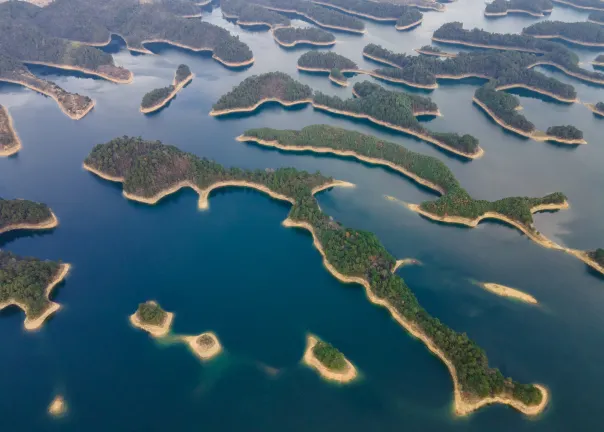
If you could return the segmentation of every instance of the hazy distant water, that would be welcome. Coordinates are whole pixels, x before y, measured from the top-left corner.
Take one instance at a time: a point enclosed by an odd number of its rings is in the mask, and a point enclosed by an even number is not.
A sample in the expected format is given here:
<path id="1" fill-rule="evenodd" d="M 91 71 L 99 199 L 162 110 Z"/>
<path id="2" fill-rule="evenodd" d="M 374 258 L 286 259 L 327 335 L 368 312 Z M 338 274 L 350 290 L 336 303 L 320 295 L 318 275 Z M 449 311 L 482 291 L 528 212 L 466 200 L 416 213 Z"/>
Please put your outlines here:
<path id="1" fill-rule="evenodd" d="M 571 210 L 536 216 L 538 230 L 572 247 L 591 249 L 604 245 L 604 226 L 602 122 L 583 106 L 545 102 L 522 92 L 523 113 L 541 129 L 554 124 L 574 124 L 585 132 L 589 145 L 575 148 L 528 141 L 505 132 L 470 103 L 477 81 L 445 85 L 430 94 L 445 116 L 429 122 L 432 129 L 477 135 L 486 153 L 483 159 L 469 163 L 454 159 L 423 142 L 357 122 L 304 108 L 287 111 L 273 105 L 255 115 L 215 119 L 206 115 L 217 98 L 249 75 L 280 69 L 319 90 L 348 97 L 352 90 L 336 88 L 325 77 L 298 73 L 294 65 L 305 49 L 282 50 L 267 32 L 247 32 L 225 21 L 217 8 L 205 18 L 239 35 L 253 49 L 256 62 L 251 68 L 232 72 L 208 57 L 163 47 L 153 47 L 161 56 L 134 56 L 116 46 L 115 60 L 135 73 L 132 85 L 115 85 L 102 80 L 84 79 L 37 68 L 67 90 L 90 95 L 98 104 L 81 122 L 68 119 L 51 100 L 16 86 L 0 84 L 0 102 L 10 109 L 24 146 L 16 157 L 0 159 L 0 195 L 48 202 L 62 223 L 53 233 L 1 236 L 0 246 L 17 253 L 73 263 L 73 272 L 54 298 L 64 306 L 38 334 L 22 331 L 23 314 L 14 310 L 1 312 L 0 431 L 153 431 L 157 430 L 252 431 L 560 431 L 599 431 L 602 421 L 604 280 L 571 256 L 539 247 L 511 228 L 491 222 L 470 230 L 432 223 L 383 198 L 384 193 L 415 204 L 435 196 L 397 175 L 382 169 L 335 158 L 282 153 L 236 142 L 233 138 L 250 127 L 300 128 L 315 123 L 327 123 L 373 134 L 445 161 L 473 196 L 490 200 L 512 195 L 542 195 L 559 190 L 569 195 Z M 541 419 L 530 421 L 514 410 L 500 406 L 488 407 L 463 420 L 451 416 L 452 383 L 445 366 L 394 322 L 385 311 L 369 304 L 359 286 L 339 284 L 324 268 L 308 234 L 280 226 L 290 207 L 258 193 L 239 189 L 220 190 L 210 198 L 210 211 L 198 212 L 195 193 L 185 190 L 152 207 L 129 202 L 121 196 L 121 189 L 82 170 L 81 163 L 94 145 L 125 134 L 160 140 L 227 165 L 251 168 L 290 166 L 323 173 L 358 184 L 355 189 L 335 189 L 318 196 L 323 211 L 349 226 L 375 232 L 394 256 L 419 258 L 425 266 L 404 268 L 401 273 L 428 311 L 458 331 L 465 331 L 487 351 L 491 364 L 519 381 L 544 383 L 552 391 L 553 401 Z M 373 41 L 403 53 L 424 45 L 442 23 L 454 20 L 500 32 L 517 32 L 534 21 L 517 15 L 498 20 L 484 20 L 481 1 L 461 0 L 447 6 L 447 13 L 427 12 L 422 26 L 402 34 L 391 26 L 366 23 L 369 33 L 363 37 L 338 33 L 336 51 L 370 68 L 361 55 L 362 46 Z M 203 366 L 183 346 L 160 344 L 128 325 L 127 316 L 146 299 L 155 299 L 176 314 L 174 332 L 195 334 L 214 329 L 226 349 L 226 354 Z M 331 386 L 300 364 L 306 331 L 314 332 L 341 349 L 362 373 L 362 381 L 348 387 Z M 169 84 L 178 64 L 186 62 L 197 76 L 165 110 L 148 117 L 137 112 L 140 100 L 149 89 Z M 542 306 L 532 307 L 500 299 L 472 285 L 471 280 L 499 282 L 533 294 Z M 574 85 L 582 102 L 604 101 L 604 90 L 553 72 L 546 72 Z M 65 395 L 71 411 L 59 421 L 48 418 L 46 408 L 56 391 Z M 556 6 L 552 19 L 584 21 L 588 14 Z M 597 51 L 575 49 L 585 63 L 596 57 Z"/>

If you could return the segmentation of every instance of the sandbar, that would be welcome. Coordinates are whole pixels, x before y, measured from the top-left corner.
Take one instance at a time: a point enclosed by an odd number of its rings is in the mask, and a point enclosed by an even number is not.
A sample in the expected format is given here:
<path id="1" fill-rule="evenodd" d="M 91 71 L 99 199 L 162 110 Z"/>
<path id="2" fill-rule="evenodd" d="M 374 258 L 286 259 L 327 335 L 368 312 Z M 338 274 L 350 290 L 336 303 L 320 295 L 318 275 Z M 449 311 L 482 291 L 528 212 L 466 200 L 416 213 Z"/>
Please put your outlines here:
<path id="1" fill-rule="evenodd" d="M 22 148 L 22 144 L 14 126 L 13 120 L 7 108 L 1 105 L 0 106 L 7 120 L 7 131 L 0 131 L 0 133 L 6 134 L 12 136 L 12 145 L 8 146 L 4 148 L 0 148 L 0 157 L 6 157 L 12 155 L 16 153 Z M 0 234 L 3 232 L 0 230 Z"/>
<path id="2" fill-rule="evenodd" d="M 141 329 L 150 333 L 153 337 L 158 338 L 166 336 L 170 331 L 174 316 L 174 313 L 166 312 L 166 316 L 163 323 L 160 325 L 155 325 L 151 324 L 143 323 L 138 316 L 138 312 L 133 313 L 135 314 L 130 315 L 129 320 L 132 325 L 137 328 Z M 149 303 L 157 304 L 156 302 L 152 301 Z"/>
<path id="3" fill-rule="evenodd" d="M 396 260 L 395 264 L 392 270 L 393 273 L 396 272 L 399 268 L 411 265 L 421 265 L 421 263 L 419 260 L 412 258 L 406 258 L 404 259 Z M 391 197 L 386 197 L 389 198 L 393 198 Z"/>
<path id="4" fill-rule="evenodd" d="M 231 108 L 232 109 L 216 110 L 212 109 L 209 114 L 211 116 L 219 116 L 233 113 L 248 112 L 252 112 L 259 108 L 262 104 L 269 102 L 277 102 L 286 107 L 304 104 L 312 103 L 312 99 L 303 99 L 295 101 L 288 102 L 282 100 L 278 98 L 270 97 L 272 98 L 264 98 L 255 104 L 249 107 Z"/>
<path id="5" fill-rule="evenodd" d="M 195 74 L 191 73 L 179 83 L 176 83 L 176 76 L 173 81 L 174 90 L 169 94 L 163 100 L 152 106 L 146 108 L 140 107 L 140 111 L 145 114 L 153 112 L 158 110 L 164 106 L 174 98 L 179 91 L 193 79 L 194 75 Z"/>
<path id="6" fill-rule="evenodd" d="M 58 226 L 59 221 L 54 213 L 50 210 L 51 216 L 47 219 L 38 223 L 24 223 L 8 225 L 0 229 L 0 234 L 6 233 L 15 230 L 41 230 L 52 229 Z"/>
<path id="7" fill-rule="evenodd" d="M 199 359 L 204 360 L 209 360 L 222 352 L 222 347 L 215 333 L 211 332 L 206 332 L 199 335 L 189 336 L 179 336 L 180 340 L 187 344 L 190 349 Z M 212 341 L 212 345 L 201 345 L 197 342 L 200 337 L 209 337 Z"/>
<path id="8" fill-rule="evenodd" d="M 478 283 L 482 288 L 499 296 L 508 297 L 522 301 L 526 303 L 537 304 L 538 302 L 534 297 L 530 295 L 519 290 L 502 285 L 494 283 Z"/>
<path id="9" fill-rule="evenodd" d="M 329 78 L 329 80 L 338 85 L 343 87 L 347 87 L 349 85 L 348 81 L 343 81 L 336 78 L 335 78 L 330 74 L 328 78 Z"/>
<path id="10" fill-rule="evenodd" d="M 604 111 L 602 111 L 598 110 L 595 104 L 593 104 L 585 103 L 585 106 L 589 108 L 592 112 L 598 116 L 603 117 L 604 117 Z"/>
<path id="11" fill-rule="evenodd" d="M 63 416 L 67 411 L 67 403 L 62 395 L 57 395 L 50 404 L 48 408 L 48 413 L 54 417 Z"/>
<path id="12" fill-rule="evenodd" d="M 314 354 L 313 350 L 315 346 L 319 341 L 318 338 L 312 335 L 307 335 L 306 340 L 306 347 L 302 361 L 308 366 L 316 370 L 321 376 L 327 380 L 342 383 L 347 383 L 352 381 L 358 377 L 357 371 L 353 364 L 345 358 L 346 368 L 340 371 L 330 369 L 323 364 Z"/>
<path id="13" fill-rule="evenodd" d="M 407 25 L 401 26 L 396 25 L 395 28 L 396 30 L 401 31 L 410 29 L 415 27 L 419 25 L 423 22 L 423 17 L 418 20 L 418 21 L 411 23 Z"/>

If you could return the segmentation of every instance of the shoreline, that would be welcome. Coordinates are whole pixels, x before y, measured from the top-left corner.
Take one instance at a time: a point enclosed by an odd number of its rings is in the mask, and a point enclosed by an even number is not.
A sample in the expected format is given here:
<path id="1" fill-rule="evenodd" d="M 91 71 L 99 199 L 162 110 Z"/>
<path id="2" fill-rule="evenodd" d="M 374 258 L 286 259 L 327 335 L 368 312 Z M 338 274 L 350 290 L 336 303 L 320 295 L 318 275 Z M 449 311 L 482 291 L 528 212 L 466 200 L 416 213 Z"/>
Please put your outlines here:
<path id="1" fill-rule="evenodd" d="M 399 268 L 411 265 L 422 265 L 422 264 L 419 260 L 412 258 L 406 258 L 404 259 L 396 260 L 395 264 L 392 270 L 392 273 L 395 273 Z"/>
<path id="2" fill-rule="evenodd" d="M 363 70 L 359 69 L 357 73 L 363 73 L 386 81 L 404 84 L 410 87 L 418 88 L 423 89 L 430 89 L 430 90 L 438 88 L 438 83 L 430 84 L 421 84 L 412 82 L 399 78 L 395 78 L 382 75 L 374 71 Z M 363 51 L 362 55 L 378 63 L 385 64 L 389 66 L 393 67 L 397 69 L 402 69 L 400 66 L 393 62 L 373 56 L 364 52 Z"/>
<path id="3" fill-rule="evenodd" d="M 528 35 L 538 39 L 544 39 L 548 40 L 553 39 L 558 39 L 563 40 L 567 42 L 582 46 L 591 47 L 604 47 L 604 42 L 600 43 L 585 42 L 572 39 L 559 35 L 532 35 L 528 34 Z"/>
<path id="4" fill-rule="evenodd" d="M 290 102 L 284 101 L 278 98 L 272 97 L 270 98 L 264 98 L 255 104 L 249 107 L 231 108 L 230 109 L 216 110 L 212 109 L 209 114 L 211 116 L 220 116 L 235 113 L 248 112 L 252 112 L 259 108 L 262 104 L 269 102 L 277 102 L 283 106 L 287 107 L 292 106 L 312 103 L 312 98 L 299 100 Z"/>
<path id="5" fill-rule="evenodd" d="M 267 6 L 259 5 L 266 9 L 285 13 L 289 13 L 301 16 L 305 18 L 320 27 L 347 32 L 359 34 L 363 34 L 367 33 L 367 29 L 360 30 L 338 26 L 331 25 L 322 23 L 313 18 L 312 18 L 304 13 L 289 9 L 284 9 L 271 6 Z"/>
<path id="6" fill-rule="evenodd" d="M 452 378 L 454 389 L 454 411 L 456 415 L 465 416 L 485 405 L 499 403 L 509 405 L 527 415 L 537 415 L 543 411 L 549 399 L 549 394 L 546 388 L 538 384 L 534 385 L 542 392 L 542 402 L 536 406 L 528 406 L 512 398 L 505 396 L 486 397 L 482 399 L 472 400 L 465 398 L 461 391 L 456 369 L 454 365 L 424 332 L 413 323 L 404 318 L 388 301 L 379 298 L 372 292 L 370 284 L 364 278 L 343 275 L 328 261 L 323 247 L 319 241 L 312 226 L 304 222 L 297 222 L 287 218 L 282 225 L 286 227 L 293 227 L 306 229 L 312 234 L 313 244 L 322 256 L 324 267 L 337 279 L 344 283 L 357 283 L 364 287 L 366 295 L 371 303 L 384 307 L 389 311 L 394 320 L 398 322 L 411 336 L 418 339 L 437 357 L 445 364 Z"/>
<path id="7" fill-rule="evenodd" d="M 138 316 L 138 311 L 133 314 L 129 316 L 129 320 L 132 326 L 139 329 L 143 330 L 149 333 L 152 337 L 159 338 L 166 336 L 170 331 L 174 317 L 174 313 L 170 312 L 166 312 L 166 316 L 163 323 L 160 325 L 147 324 L 142 322 Z"/>
<path id="8" fill-rule="evenodd" d="M 330 75 L 329 74 L 328 79 L 337 85 L 341 86 L 342 87 L 348 87 L 349 85 L 348 81 L 342 81 L 332 77 L 331 72 Z"/>
<path id="9" fill-rule="evenodd" d="M 595 104 L 585 103 L 584 105 L 589 109 L 595 114 L 600 117 L 604 117 L 604 111 L 600 111 L 597 109 Z"/>
<path id="10" fill-rule="evenodd" d="M 0 229 L 0 235 L 11 231 L 18 230 L 41 230 L 52 229 L 58 226 L 59 222 L 55 214 L 50 209 L 51 216 L 47 219 L 38 223 L 24 223 L 8 225 Z"/>
<path id="11" fill-rule="evenodd" d="M 7 157 L 17 153 L 22 149 L 22 143 L 17 132 L 11 115 L 8 109 L 4 106 L 0 104 L 0 107 L 3 111 L 7 119 L 8 126 L 7 124 L 8 129 L 7 133 L 12 135 L 13 139 L 13 145 L 9 147 L 0 150 L 0 157 Z M 0 229 L 0 235 L 2 232 Z"/>
<path id="12" fill-rule="evenodd" d="M 215 54 L 213 48 L 197 48 L 176 42 L 163 39 L 151 39 L 147 40 L 141 41 L 141 46 L 144 46 L 144 44 L 153 43 L 162 43 L 195 52 L 208 52 L 208 51 L 212 53 L 212 58 L 222 64 L 228 67 L 238 67 L 247 66 L 253 64 L 255 60 L 254 57 L 248 60 L 240 62 L 231 62 L 222 59 Z M 154 54 L 150 51 L 145 49 L 146 53 Z"/>
<path id="13" fill-rule="evenodd" d="M 355 16 L 365 18 L 373 21 L 380 22 L 394 22 L 398 21 L 398 17 L 378 17 L 360 12 L 350 10 L 340 6 L 334 5 L 330 3 L 324 2 L 317 0 L 311 0 L 311 3 L 327 7 L 328 8 L 332 8 Z"/>
<path id="14" fill-rule="evenodd" d="M 209 360 L 218 355 L 223 351 L 222 347 L 215 333 L 211 332 L 205 332 L 198 335 L 190 336 L 180 336 L 179 339 L 188 345 L 189 349 L 200 359 L 203 361 Z M 205 335 L 211 337 L 214 341 L 214 345 L 208 348 L 200 347 L 197 343 L 198 338 Z"/>
<path id="15" fill-rule="evenodd" d="M 395 29 L 398 31 L 402 31 L 410 29 L 420 25 L 423 21 L 423 17 L 418 20 L 418 21 L 411 23 L 407 25 L 401 26 L 395 25 Z"/>
<path id="16" fill-rule="evenodd" d="M 591 82 L 597 84 L 604 85 L 604 79 L 600 79 L 594 78 L 584 75 L 579 74 L 571 71 L 562 66 L 557 64 L 550 61 L 539 61 L 526 67 L 529 69 L 541 65 L 548 65 L 556 68 L 568 75 L 576 78 L 583 81 Z"/>
<path id="17" fill-rule="evenodd" d="M 604 4 L 602 8 L 600 8 L 589 6 L 584 6 L 575 4 L 567 1 L 561 0 L 551 0 L 555 3 L 564 4 L 570 6 L 574 8 L 586 10 L 593 10 L 604 11 Z"/>
<path id="18" fill-rule="evenodd" d="M 52 67 L 65 70 L 77 71 L 83 73 L 99 77 L 112 82 L 120 84 L 128 84 L 132 83 L 133 79 L 133 73 L 130 71 L 124 68 L 124 70 L 127 70 L 129 74 L 129 78 L 125 80 L 112 77 L 104 73 L 85 68 L 75 66 L 35 61 L 23 61 L 23 63 L 27 64 L 44 65 L 42 66 Z M 115 67 L 115 65 L 109 65 Z"/>
<path id="19" fill-rule="evenodd" d="M 548 91 L 540 89 L 539 88 L 523 84 L 506 84 L 508 85 L 503 85 L 495 88 L 496 91 L 501 91 L 516 88 L 521 88 L 535 92 L 552 98 L 561 102 L 568 103 L 578 103 L 579 101 L 578 97 L 573 98 L 575 99 L 570 99 L 562 97 Z"/>
<path id="20" fill-rule="evenodd" d="M 502 120 L 481 101 L 473 96 L 472 101 L 476 104 L 492 119 L 500 126 L 505 129 L 527 138 L 529 138 L 539 142 L 548 141 L 554 141 L 563 144 L 573 145 L 588 144 L 584 139 L 578 140 L 569 140 L 545 134 L 543 135 L 539 135 L 537 129 L 531 132 L 527 132 L 509 125 Z"/>
<path id="21" fill-rule="evenodd" d="M 519 9 L 508 9 L 504 12 L 496 12 L 498 13 L 487 12 L 485 9 L 484 15 L 488 17 L 501 17 L 506 16 L 511 13 L 517 13 L 526 14 L 535 17 L 540 18 L 546 16 L 542 13 L 536 13 L 531 11 Z"/>
<path id="22" fill-rule="evenodd" d="M 538 304 L 538 301 L 531 295 L 516 289 L 512 288 L 502 285 L 494 283 L 482 282 L 478 282 L 480 283 L 475 283 L 487 291 L 492 293 L 498 296 L 505 297 L 521 301 L 525 303 L 532 304 Z"/>
<path id="23" fill-rule="evenodd" d="M 358 378 L 358 372 L 352 363 L 344 357 L 346 364 L 346 369 L 342 371 L 335 371 L 327 367 L 315 356 L 313 351 L 315 346 L 320 340 L 316 337 L 309 334 L 306 338 L 306 346 L 302 361 L 304 364 L 317 371 L 321 377 L 327 380 L 337 382 L 343 384 L 348 383 Z"/>
<path id="24" fill-rule="evenodd" d="M 191 72 L 185 79 L 178 84 L 176 84 L 176 76 L 173 81 L 174 90 L 162 101 L 150 107 L 144 108 L 141 105 L 140 110 L 141 113 L 146 114 L 156 111 L 160 109 L 170 102 L 185 85 L 192 81 L 194 74 Z"/>
<path id="25" fill-rule="evenodd" d="M 417 52 L 417 53 L 425 55 L 441 57 L 449 58 L 453 58 L 457 57 L 457 54 L 453 53 L 444 52 L 440 52 L 421 50 L 423 49 L 419 48 L 413 50 Z"/>
<path id="26" fill-rule="evenodd" d="M 320 42 L 307 40 L 301 39 L 303 40 L 297 40 L 291 43 L 288 43 L 280 41 L 273 31 L 273 39 L 281 46 L 288 48 L 295 47 L 295 46 L 305 44 L 315 46 L 332 46 L 336 44 L 336 40 L 335 40 L 331 42 Z"/>
<path id="27" fill-rule="evenodd" d="M 604 27 L 604 22 L 596 21 L 598 20 L 587 19 L 587 22 L 590 22 L 596 24 L 603 25 Z"/>
<path id="28" fill-rule="evenodd" d="M 34 319 L 32 319 L 27 315 L 29 314 L 27 305 L 13 300 L 9 300 L 3 303 L 0 303 L 0 310 L 10 306 L 17 306 L 25 313 L 24 328 L 28 331 L 34 331 L 40 329 L 46 320 L 49 317 L 61 308 L 61 305 L 49 299 L 54 287 L 64 280 L 68 273 L 72 265 L 65 263 L 61 263 L 57 273 L 50 281 L 45 290 L 45 295 L 46 299 L 49 303 L 49 305 L 45 311 L 41 313 L 41 315 Z"/>

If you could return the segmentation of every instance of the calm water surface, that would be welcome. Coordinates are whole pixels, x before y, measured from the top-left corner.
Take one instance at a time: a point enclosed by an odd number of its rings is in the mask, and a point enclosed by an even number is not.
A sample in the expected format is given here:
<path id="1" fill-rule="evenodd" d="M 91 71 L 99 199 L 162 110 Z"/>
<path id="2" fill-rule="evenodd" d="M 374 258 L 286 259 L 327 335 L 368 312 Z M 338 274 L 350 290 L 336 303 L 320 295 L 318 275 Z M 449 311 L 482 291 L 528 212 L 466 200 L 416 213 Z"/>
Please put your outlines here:
<path id="1" fill-rule="evenodd" d="M 385 193 L 414 204 L 435 196 L 392 172 L 347 160 L 273 151 L 234 141 L 234 137 L 251 127 L 299 128 L 320 122 L 373 134 L 443 160 L 475 198 L 492 199 L 515 195 L 539 196 L 559 190 L 569 195 L 570 210 L 536 216 L 537 229 L 572 248 L 591 249 L 604 245 L 604 181 L 601 168 L 604 159 L 603 124 L 582 105 L 559 104 L 519 92 L 525 115 L 542 130 L 553 124 L 573 124 L 583 130 L 590 145 L 575 148 L 529 141 L 503 131 L 470 102 L 478 81 L 445 84 L 430 94 L 445 116 L 428 122 L 433 130 L 471 133 L 479 138 L 486 156 L 470 163 L 455 159 L 423 142 L 373 126 L 305 108 L 288 110 L 271 105 L 252 115 L 215 119 L 207 115 L 216 99 L 248 76 L 279 69 L 322 91 L 350 98 L 351 88 L 336 88 L 323 76 L 298 73 L 294 65 L 305 49 L 282 50 L 267 32 L 248 32 L 224 20 L 217 8 L 202 18 L 228 29 L 251 46 L 257 62 L 246 70 L 227 70 L 209 57 L 161 46 L 150 47 L 160 55 L 130 55 L 118 42 L 111 48 L 118 63 L 134 71 L 135 81 L 126 86 L 35 67 L 67 90 L 90 95 L 98 104 L 82 121 L 72 121 L 59 111 L 54 101 L 17 86 L 0 84 L 0 102 L 10 109 L 24 147 L 15 157 L 0 159 L 0 195 L 47 202 L 62 222 L 52 233 L 3 235 L 0 246 L 16 253 L 73 263 L 73 271 L 54 296 L 64 307 L 38 333 L 24 333 L 22 312 L 15 310 L 1 312 L 0 431 L 138 431 L 193 430 L 216 431 L 403 431 L 599 431 L 602 423 L 604 280 L 573 257 L 540 247 L 506 225 L 484 222 L 476 230 L 435 224 L 382 197 Z M 193 191 L 182 191 L 151 207 L 127 201 L 121 195 L 121 187 L 96 178 L 80 167 L 93 145 L 121 135 L 137 135 L 162 141 L 229 166 L 257 168 L 290 166 L 320 172 L 357 184 L 355 189 L 335 189 L 318 195 L 322 210 L 349 226 L 375 232 L 394 256 L 419 258 L 425 265 L 399 271 L 428 311 L 458 331 L 466 332 L 486 350 L 491 364 L 519 381 L 544 383 L 552 392 L 552 401 L 543 416 L 532 420 L 507 407 L 493 405 L 461 420 L 451 415 L 452 383 L 445 366 L 392 320 L 384 310 L 370 305 L 359 286 L 339 284 L 324 268 L 308 234 L 280 226 L 290 207 L 257 192 L 238 189 L 220 190 L 211 196 L 209 211 L 199 212 Z M 518 16 L 486 21 L 481 0 L 463 0 L 447 5 L 447 13 L 427 12 L 422 26 L 409 32 L 396 32 L 392 26 L 367 23 L 367 36 L 340 34 L 334 50 L 358 62 L 362 68 L 374 66 L 361 57 L 362 46 L 372 42 L 407 53 L 425 44 L 442 23 L 455 20 L 494 31 L 517 32 L 535 20 Z M 182 345 L 157 342 L 130 327 L 126 317 L 146 299 L 156 299 L 176 314 L 174 332 L 193 334 L 215 330 L 227 353 L 203 365 Z M 306 332 L 311 331 L 340 348 L 359 368 L 363 379 L 347 388 L 328 384 L 300 364 Z M 177 64 L 187 63 L 197 76 L 164 111 L 148 117 L 137 112 L 142 96 L 152 88 L 169 84 Z M 535 295 L 541 306 L 531 307 L 496 297 L 475 286 L 471 281 L 491 281 L 512 286 Z M 575 86 L 582 102 L 604 101 L 604 91 L 551 70 L 543 71 Z M 54 420 L 45 411 L 55 393 L 65 394 L 70 410 L 65 418 Z M 586 20 L 587 13 L 556 6 L 551 18 L 567 21 Z M 593 59 L 598 51 L 574 49 L 585 63 Z"/>

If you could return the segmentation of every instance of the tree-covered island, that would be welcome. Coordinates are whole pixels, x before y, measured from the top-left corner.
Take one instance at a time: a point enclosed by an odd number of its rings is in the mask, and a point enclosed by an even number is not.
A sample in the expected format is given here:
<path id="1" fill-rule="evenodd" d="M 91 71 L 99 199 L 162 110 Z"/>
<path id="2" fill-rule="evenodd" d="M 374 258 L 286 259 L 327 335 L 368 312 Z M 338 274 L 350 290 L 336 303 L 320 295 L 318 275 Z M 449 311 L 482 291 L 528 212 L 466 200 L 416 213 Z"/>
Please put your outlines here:
<path id="1" fill-rule="evenodd" d="M 574 44 L 591 47 L 604 47 L 604 27 L 598 24 L 590 22 L 572 22 L 550 21 L 541 21 L 523 29 L 523 34 L 542 39 L 560 39 Z"/>
<path id="2" fill-rule="evenodd" d="M 58 284 L 65 278 L 70 268 L 69 264 L 51 261 L 42 261 L 35 258 L 17 256 L 8 251 L 0 250 L 0 310 L 13 305 L 18 307 L 24 311 L 26 317 L 24 324 L 25 330 L 35 330 L 40 328 L 48 317 L 60 309 L 60 305 L 49 299 L 53 289 Z"/>
<path id="3" fill-rule="evenodd" d="M 280 27 L 273 30 L 273 36 L 276 42 L 280 45 L 288 48 L 300 45 L 331 46 L 336 43 L 336 39 L 333 34 L 325 30 L 313 27 L 298 28 L 292 27 Z"/>
<path id="4" fill-rule="evenodd" d="M 361 72 L 355 62 L 341 55 L 331 51 L 326 52 L 312 51 L 308 51 L 299 58 L 297 64 L 298 69 L 309 72 L 329 72 L 333 69 L 336 68 L 343 72 Z"/>
<path id="5" fill-rule="evenodd" d="M 177 93 L 193 79 L 193 74 L 187 65 L 181 64 L 177 68 L 172 84 L 166 87 L 155 89 L 145 94 L 142 100 L 140 111 L 146 114 L 159 110 L 163 107 L 175 97 Z"/>
<path id="6" fill-rule="evenodd" d="M 173 320 L 174 314 L 164 311 L 156 301 L 148 301 L 139 305 L 136 312 L 129 317 L 130 322 L 134 327 L 139 328 L 149 333 L 154 337 L 163 337 L 169 333 Z"/>
<path id="7" fill-rule="evenodd" d="M 205 361 L 212 359 L 222 352 L 222 347 L 218 338 L 214 332 L 205 332 L 201 334 L 193 336 L 180 336 L 181 341 L 187 344 L 189 348 L 200 360 Z"/>
<path id="8" fill-rule="evenodd" d="M 58 224 L 58 220 L 54 214 L 46 204 L 19 199 L 8 200 L 0 198 L 0 234 L 15 230 L 23 229 L 27 230 L 48 229 L 55 228 Z"/>
<path id="9" fill-rule="evenodd" d="M 521 13 L 536 17 L 541 17 L 552 12 L 553 8 L 553 3 L 549 0 L 495 0 L 486 5 L 484 14 L 487 16 L 505 16 L 509 13 Z"/>
<path id="10" fill-rule="evenodd" d="M 577 9 L 584 10 L 593 10 L 604 11 L 604 6 L 600 0 L 551 0 L 552 2 L 565 5 L 570 6 Z"/>
<path id="11" fill-rule="evenodd" d="M 313 335 L 307 335 L 306 340 L 306 347 L 303 358 L 303 363 L 317 371 L 324 379 L 341 383 L 347 383 L 352 381 L 358 377 L 357 371 L 353 364 L 336 348 L 330 344 L 321 340 L 317 337 Z"/>
<path id="12" fill-rule="evenodd" d="M 342 73 L 340 69 L 336 68 L 332 68 L 329 75 L 329 79 L 336 84 L 340 86 L 344 87 L 348 86 L 348 82 L 346 76 Z"/>
<path id="13" fill-rule="evenodd" d="M 450 53 L 442 51 L 441 49 L 435 46 L 429 45 L 425 45 L 420 48 L 415 50 L 417 53 L 425 55 L 438 57 L 449 58 L 453 58 L 458 55 L 455 53 Z"/>
<path id="14" fill-rule="evenodd" d="M 255 4 L 250 3 L 246 0 L 221 0 L 220 5 L 223 16 L 229 19 L 237 19 L 236 24 L 243 26 L 266 26 L 270 28 L 287 27 L 291 25 L 290 19 L 283 15 Z"/>
<path id="15" fill-rule="evenodd" d="M 542 411 L 548 400 L 547 390 L 540 385 L 521 384 L 503 376 L 499 370 L 489 367 L 486 355 L 465 333 L 459 333 L 448 327 L 421 307 L 413 293 L 401 277 L 391 272 L 396 261 L 387 251 L 374 234 L 345 227 L 323 213 L 313 195 L 319 191 L 338 184 L 319 173 L 311 174 L 290 168 L 260 171 L 251 171 L 235 168 L 225 168 L 218 164 L 155 141 L 144 141 L 139 138 L 122 137 L 94 147 L 85 164 L 101 175 L 122 179 L 125 195 L 136 200 L 140 197 L 154 198 L 161 192 L 172 193 L 186 184 L 198 189 L 205 205 L 209 190 L 221 186 L 246 186 L 258 188 L 276 198 L 291 201 L 292 207 L 285 225 L 307 229 L 313 236 L 315 245 L 323 257 L 328 270 L 341 281 L 360 284 L 365 288 L 370 301 L 388 309 L 395 319 L 411 334 L 419 339 L 445 363 L 453 378 L 456 414 L 465 415 L 487 404 L 498 403 L 508 404 L 528 415 L 536 415 Z"/>
<path id="16" fill-rule="evenodd" d="M 5 157 L 17 153 L 21 147 L 21 142 L 14 128 L 12 118 L 7 108 L 1 105 L 0 106 L 0 157 Z"/>

